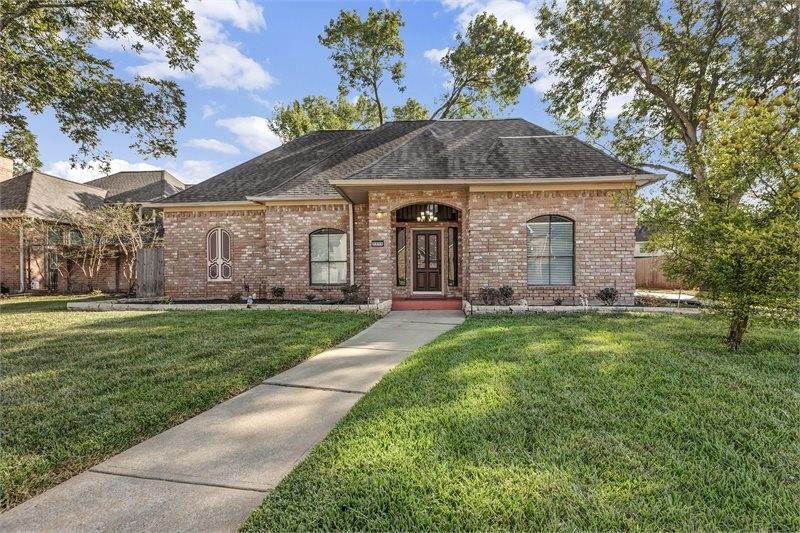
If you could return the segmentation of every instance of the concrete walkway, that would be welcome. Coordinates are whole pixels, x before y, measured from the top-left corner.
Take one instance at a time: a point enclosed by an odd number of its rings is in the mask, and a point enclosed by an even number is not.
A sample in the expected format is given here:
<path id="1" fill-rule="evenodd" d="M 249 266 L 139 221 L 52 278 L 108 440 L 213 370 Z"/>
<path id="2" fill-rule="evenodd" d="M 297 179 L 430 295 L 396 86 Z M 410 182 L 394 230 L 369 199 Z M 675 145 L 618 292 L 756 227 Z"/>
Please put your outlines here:
<path id="1" fill-rule="evenodd" d="M 347 341 L 292 368 L 243 393 L 76 476 L 0 516 L 0 531 L 82 530 L 125 531 L 234 531 L 271 489 L 281 481 L 381 377 L 415 350 L 465 320 L 461 311 L 403 311 L 391 313 Z"/>

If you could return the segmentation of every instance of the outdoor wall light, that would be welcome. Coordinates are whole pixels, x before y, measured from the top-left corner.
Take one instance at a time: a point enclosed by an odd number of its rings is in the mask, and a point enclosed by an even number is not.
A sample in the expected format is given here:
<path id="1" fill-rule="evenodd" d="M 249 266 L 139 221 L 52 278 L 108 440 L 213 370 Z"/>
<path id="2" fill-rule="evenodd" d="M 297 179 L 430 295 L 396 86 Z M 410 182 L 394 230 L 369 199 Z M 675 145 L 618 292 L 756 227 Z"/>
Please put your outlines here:
<path id="1" fill-rule="evenodd" d="M 379 219 L 383 219 L 386 214 L 386 211 L 381 209 L 380 209 L 376 211 L 376 217 Z"/>

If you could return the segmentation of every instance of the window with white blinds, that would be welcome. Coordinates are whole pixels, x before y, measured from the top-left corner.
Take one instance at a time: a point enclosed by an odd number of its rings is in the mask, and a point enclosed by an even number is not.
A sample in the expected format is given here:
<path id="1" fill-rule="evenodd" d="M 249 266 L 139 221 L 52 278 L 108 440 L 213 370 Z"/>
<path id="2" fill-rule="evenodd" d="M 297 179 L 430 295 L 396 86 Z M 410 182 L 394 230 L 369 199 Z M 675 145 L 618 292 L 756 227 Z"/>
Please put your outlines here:
<path id="1" fill-rule="evenodd" d="M 343 231 L 329 228 L 324 228 L 311 233 L 309 237 L 310 283 L 314 285 L 330 285 L 343 284 L 347 282 L 347 236 Z"/>
<path id="2" fill-rule="evenodd" d="M 574 285 L 574 222 L 567 218 L 555 215 L 544 215 L 533 219 L 527 222 L 527 229 L 528 285 Z"/>

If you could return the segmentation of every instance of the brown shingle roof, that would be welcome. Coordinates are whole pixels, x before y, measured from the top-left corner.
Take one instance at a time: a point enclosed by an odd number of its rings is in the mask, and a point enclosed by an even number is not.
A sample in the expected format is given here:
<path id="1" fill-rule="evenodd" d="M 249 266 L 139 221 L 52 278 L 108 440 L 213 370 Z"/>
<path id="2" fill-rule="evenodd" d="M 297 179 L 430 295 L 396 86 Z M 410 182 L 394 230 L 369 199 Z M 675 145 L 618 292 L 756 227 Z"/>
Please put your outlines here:
<path id="1" fill-rule="evenodd" d="M 497 119 L 493 120 L 433 120 L 389 122 L 374 130 L 358 131 L 320 131 L 305 135 L 162 201 L 166 203 L 242 201 L 248 198 L 329 198 L 340 196 L 330 181 L 364 180 L 429 180 L 446 182 L 457 179 L 495 180 L 556 179 L 646 174 L 641 170 L 627 165 L 572 137 L 558 135 L 522 119 Z"/>
<path id="2" fill-rule="evenodd" d="M 0 216 L 6 217 L 19 216 L 27 216 L 37 218 L 56 219 L 66 212 L 78 212 L 98 207 L 104 203 L 106 191 L 90 185 L 77 183 L 72 181 L 35 171 L 30 171 L 0 183 Z"/>
<path id="3" fill-rule="evenodd" d="M 186 185 L 168 172 L 163 170 L 154 171 L 122 171 L 87 182 L 89 184 L 107 190 L 106 202 L 113 203 L 138 203 L 149 202 L 161 199 L 186 189 Z"/>

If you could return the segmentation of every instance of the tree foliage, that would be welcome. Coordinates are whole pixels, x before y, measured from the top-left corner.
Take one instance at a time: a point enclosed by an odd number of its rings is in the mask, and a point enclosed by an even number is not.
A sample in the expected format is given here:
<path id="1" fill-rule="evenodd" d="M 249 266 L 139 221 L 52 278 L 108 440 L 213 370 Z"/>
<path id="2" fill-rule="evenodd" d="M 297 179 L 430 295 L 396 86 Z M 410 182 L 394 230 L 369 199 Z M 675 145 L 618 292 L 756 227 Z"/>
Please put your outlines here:
<path id="1" fill-rule="evenodd" d="M 800 43 L 798 32 L 798 3 L 792 0 L 623 0 L 616 2 L 597 0 L 550 0 L 540 11 L 538 31 L 548 42 L 546 48 L 552 53 L 551 72 L 558 80 L 545 95 L 549 110 L 571 134 L 581 131 L 596 139 L 611 135 L 610 150 L 628 162 L 702 179 L 704 167 L 699 158 L 704 120 L 719 102 L 727 102 L 743 91 L 756 99 L 769 97 L 777 90 L 798 82 Z M 606 111 L 611 97 L 631 98 L 611 127 L 606 120 Z"/>
<path id="2" fill-rule="evenodd" d="M 335 70 L 340 77 L 339 88 L 341 94 L 353 90 L 371 99 L 375 105 L 379 125 L 384 123 L 384 111 L 379 92 L 380 87 L 387 75 L 395 83 L 400 91 L 404 90 L 402 83 L 404 77 L 405 65 L 402 59 L 405 51 L 403 42 L 400 36 L 400 29 L 405 25 L 400 11 L 369 8 L 366 19 L 362 20 L 357 11 L 342 10 L 337 19 L 331 20 L 319 37 L 319 42 L 331 50 L 331 58 Z"/>
<path id="3" fill-rule="evenodd" d="M 127 81 L 115 76 L 112 61 L 95 56 L 90 48 L 99 39 L 110 39 L 131 42 L 132 51 L 142 52 L 146 46 L 160 50 L 173 69 L 192 70 L 199 42 L 192 13 L 181 0 L 90 0 L 42 2 L 37 0 L 0 0 L 0 154 L 13 158 L 29 167 L 37 168 L 41 165 L 36 137 L 30 129 L 26 113 L 40 114 L 49 109 L 53 112 L 61 130 L 79 148 L 71 158 L 72 163 L 84 163 L 90 159 L 109 159 L 109 154 L 101 148 L 101 134 L 106 131 L 115 131 L 131 137 L 131 149 L 150 157 L 175 156 L 175 132 L 185 124 L 185 103 L 182 91 L 175 82 L 142 77 Z"/>
<path id="4" fill-rule="evenodd" d="M 392 107 L 393 120 L 424 120 L 428 118 L 429 112 L 427 108 L 417 100 L 409 97 L 402 105 Z"/>
<path id="5" fill-rule="evenodd" d="M 447 92 L 443 95 L 441 105 L 432 113 L 431 118 L 443 118 L 487 117 L 492 115 L 492 104 L 500 110 L 517 103 L 522 88 L 534 81 L 535 67 L 530 64 L 529 56 L 532 50 L 531 41 L 506 22 L 499 23 L 495 15 L 483 13 L 470 22 L 465 32 L 456 34 L 456 45 L 445 54 L 440 63 L 450 76 Z"/>
<path id="6" fill-rule="evenodd" d="M 335 101 L 322 96 L 307 96 L 300 100 L 296 100 L 287 105 L 277 105 L 273 111 L 273 116 L 269 121 L 269 128 L 285 142 L 314 131 L 329 129 L 350 129 L 371 128 L 379 125 L 378 114 L 374 102 L 360 95 L 355 103 L 351 103 L 344 95 L 340 95 Z"/>
<path id="7" fill-rule="evenodd" d="M 705 140 L 697 155 L 704 176 L 704 180 L 678 179 L 666 185 L 661 196 L 643 203 L 641 221 L 655 231 L 647 247 L 666 252 L 665 273 L 706 290 L 731 320 L 727 343 L 732 350 L 739 347 L 751 316 L 760 313 L 796 320 L 799 300 L 798 278 L 800 253 L 800 101 L 796 92 L 791 91 L 758 102 L 746 94 L 736 98 L 731 105 L 712 114 L 705 128 Z"/>

